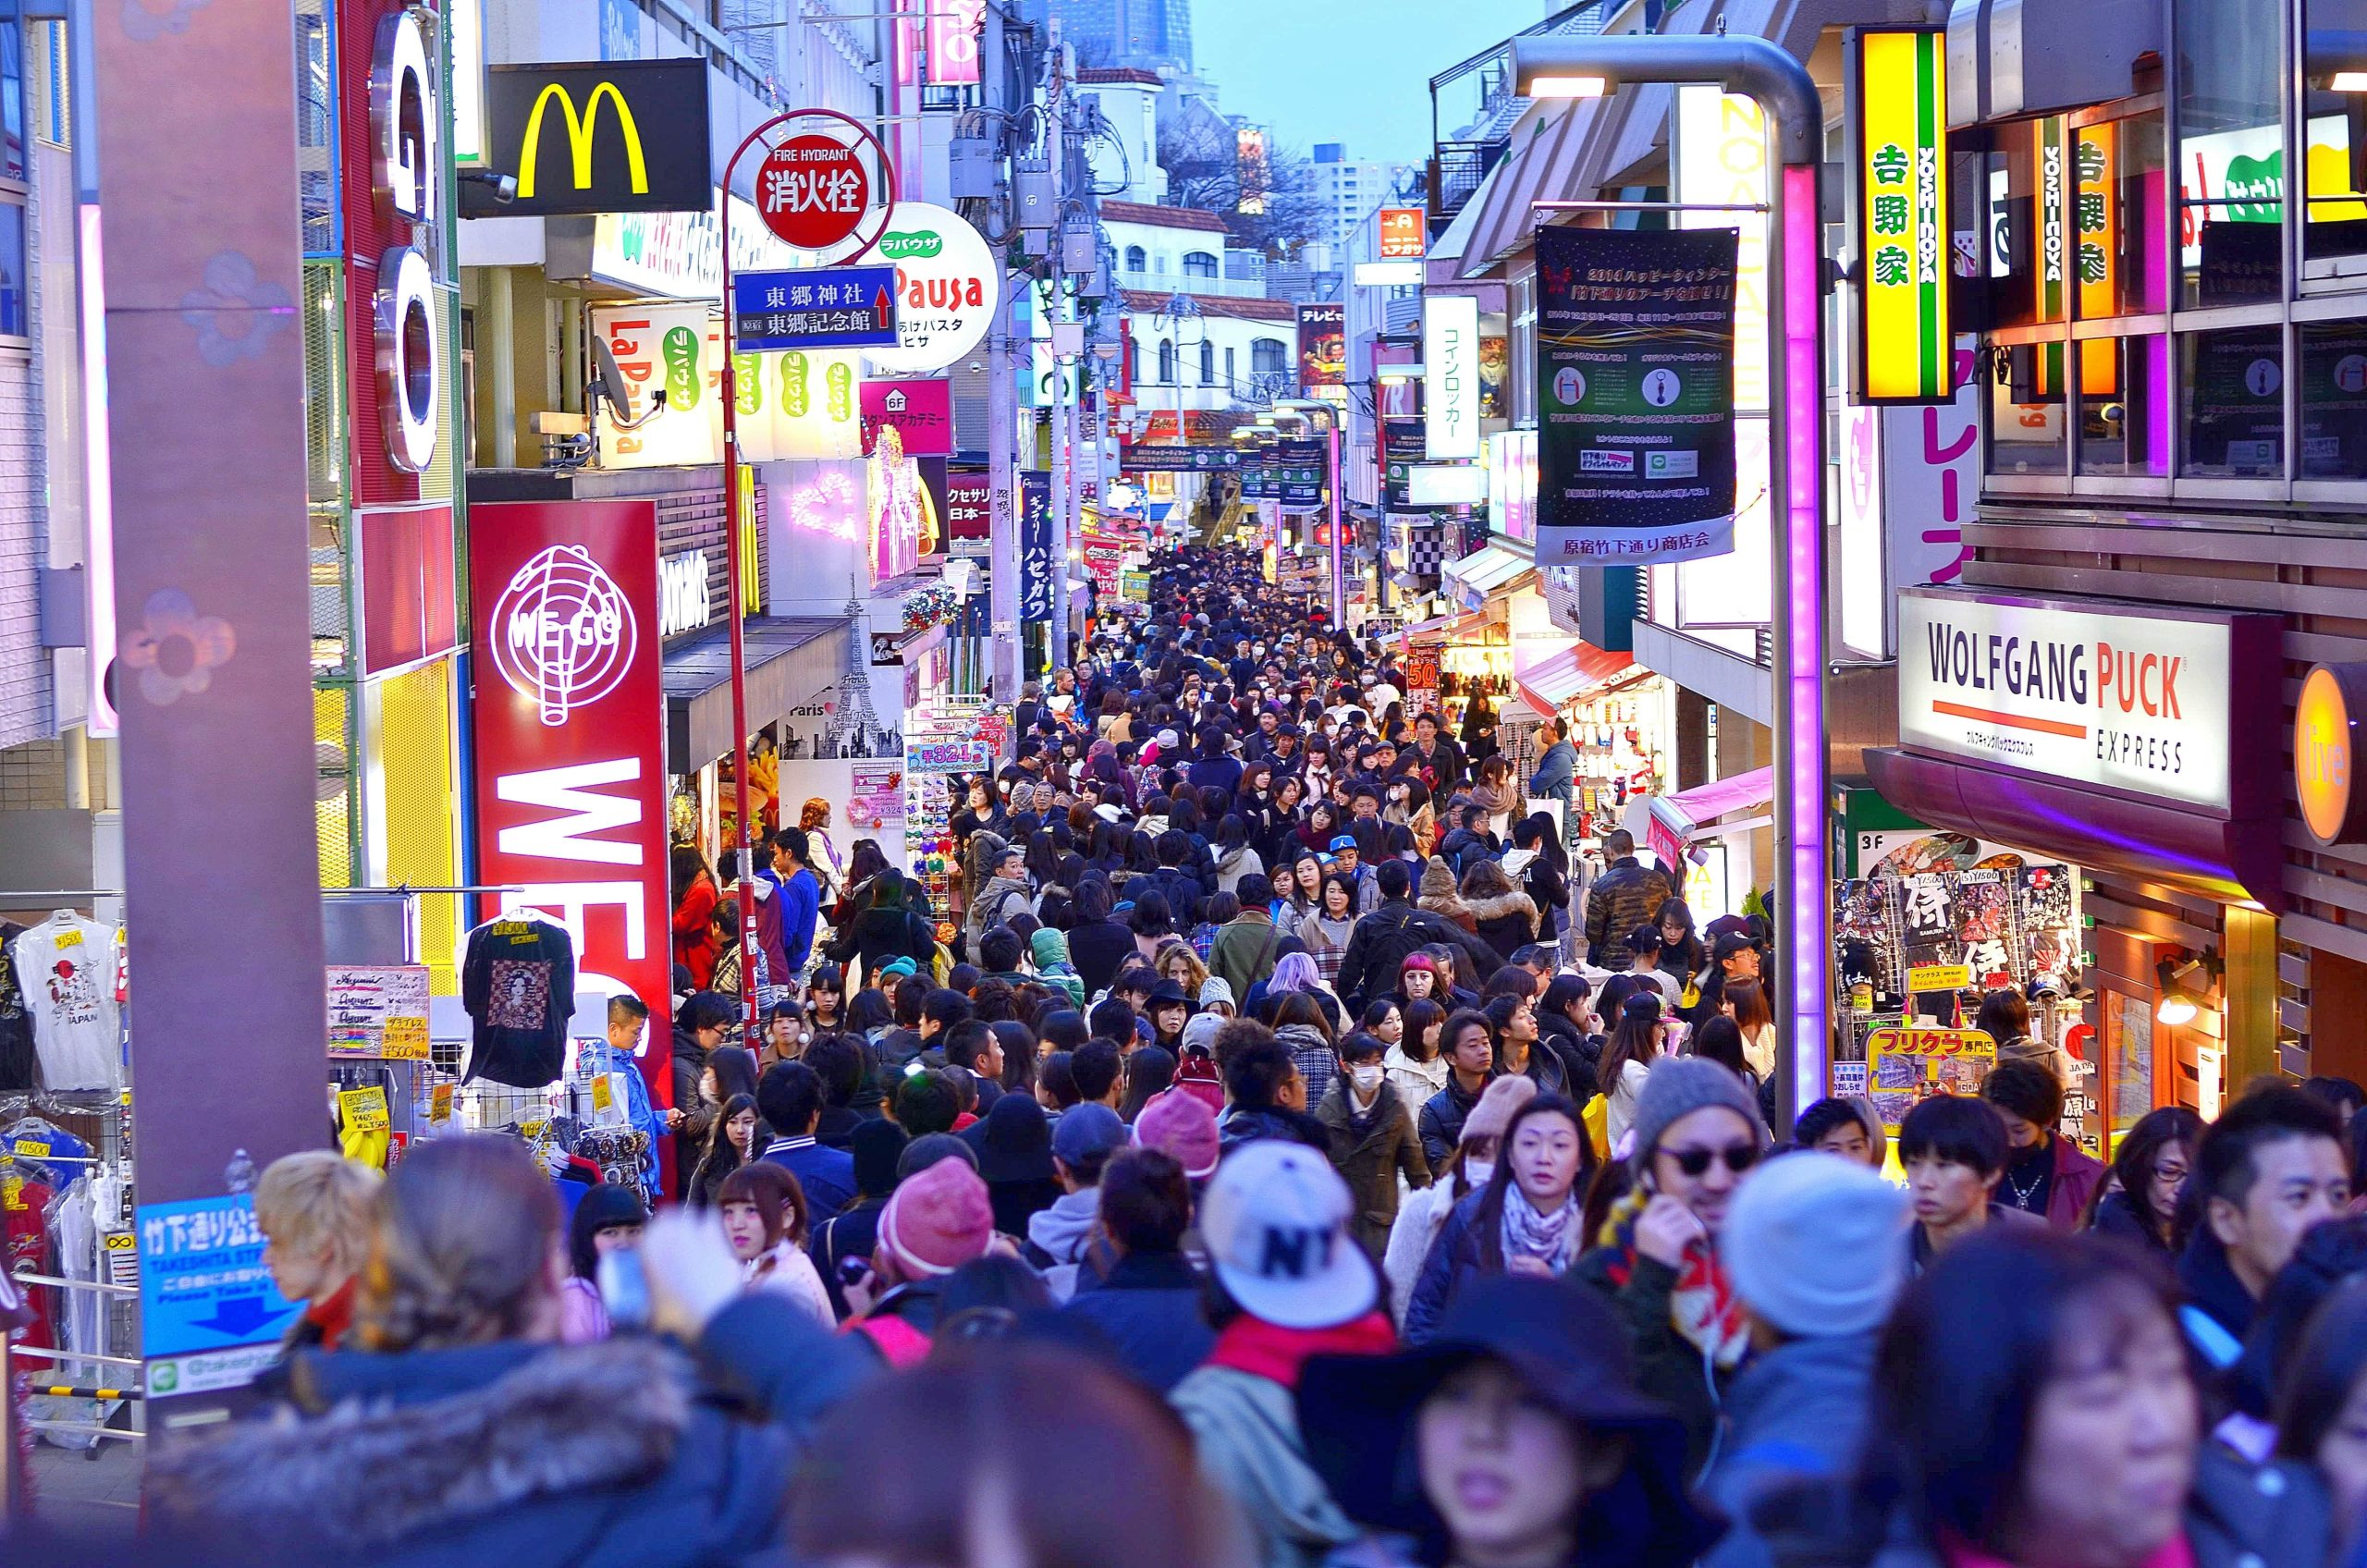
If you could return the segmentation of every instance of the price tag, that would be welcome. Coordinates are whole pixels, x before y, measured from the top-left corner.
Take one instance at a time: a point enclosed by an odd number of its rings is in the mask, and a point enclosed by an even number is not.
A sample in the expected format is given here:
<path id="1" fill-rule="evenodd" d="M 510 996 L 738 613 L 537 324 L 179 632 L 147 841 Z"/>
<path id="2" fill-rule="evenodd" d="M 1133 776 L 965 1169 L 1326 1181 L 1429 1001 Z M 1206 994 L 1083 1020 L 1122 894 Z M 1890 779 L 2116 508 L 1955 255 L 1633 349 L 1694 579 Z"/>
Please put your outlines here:
<path id="1" fill-rule="evenodd" d="M 427 1022 L 423 1017 L 389 1017 L 384 1024 L 381 1055 L 389 1059 L 425 1060 L 429 1054 Z"/>
<path id="2" fill-rule="evenodd" d="M 431 1092 L 431 1113 L 430 1120 L 432 1124 L 443 1124 L 450 1121 L 454 1090 L 453 1084 L 442 1084 L 434 1086 Z"/>
<path id="3" fill-rule="evenodd" d="M 19 1138 L 14 1141 L 13 1149 L 16 1154 L 38 1158 L 47 1157 L 51 1152 L 51 1146 L 43 1142 L 24 1138 Z"/>
<path id="4" fill-rule="evenodd" d="M 614 1109 L 615 1099 L 609 1075 L 604 1072 L 593 1077 L 591 1090 L 593 1106 L 596 1113 L 607 1114 Z"/>
<path id="5" fill-rule="evenodd" d="M 374 1085 L 364 1088 L 340 1091 L 338 1096 L 340 1108 L 349 1129 L 365 1133 L 385 1132 L 390 1129 L 390 1119 L 385 1090 L 381 1087 Z"/>
<path id="6" fill-rule="evenodd" d="M 59 930 L 55 938 L 56 948 L 61 950 L 83 946 L 83 935 L 79 929 L 69 927 Z"/>

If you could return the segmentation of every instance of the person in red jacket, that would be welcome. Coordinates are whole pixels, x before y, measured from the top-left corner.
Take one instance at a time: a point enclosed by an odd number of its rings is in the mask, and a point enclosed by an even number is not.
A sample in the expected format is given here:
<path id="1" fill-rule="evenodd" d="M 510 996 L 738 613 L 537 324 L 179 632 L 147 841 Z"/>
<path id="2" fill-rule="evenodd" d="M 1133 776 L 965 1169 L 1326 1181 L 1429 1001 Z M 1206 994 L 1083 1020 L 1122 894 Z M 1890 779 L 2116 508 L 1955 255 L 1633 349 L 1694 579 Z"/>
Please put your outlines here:
<path id="1" fill-rule="evenodd" d="M 719 946 L 712 927 L 713 912 L 718 897 L 716 882 L 700 851 L 693 846 L 677 844 L 670 853 L 670 871 L 674 898 L 672 919 L 673 962 L 689 969 L 693 989 L 705 990 L 711 983 Z"/>
<path id="2" fill-rule="evenodd" d="M 2000 1112 L 2006 1126 L 2011 1152 L 1994 1194 L 1997 1203 L 2042 1217 L 2057 1231 L 2079 1229 L 2091 1199 L 2107 1169 L 2055 1130 L 2063 1111 L 2064 1091 L 2053 1072 L 2034 1060 L 2008 1060 L 1993 1069 L 1983 1081 L 1981 1095 Z"/>

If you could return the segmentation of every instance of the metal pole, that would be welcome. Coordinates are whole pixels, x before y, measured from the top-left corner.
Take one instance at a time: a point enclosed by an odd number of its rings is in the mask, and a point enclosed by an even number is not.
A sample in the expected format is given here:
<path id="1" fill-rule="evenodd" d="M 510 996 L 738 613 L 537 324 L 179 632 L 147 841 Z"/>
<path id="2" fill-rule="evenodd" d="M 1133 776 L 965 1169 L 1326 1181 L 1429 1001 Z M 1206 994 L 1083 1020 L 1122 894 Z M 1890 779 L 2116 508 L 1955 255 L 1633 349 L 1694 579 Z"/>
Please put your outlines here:
<path id="1" fill-rule="evenodd" d="M 744 847 L 754 841 L 750 815 L 742 544 L 732 301 L 731 202 L 728 199 L 739 157 L 762 136 L 762 127 L 742 141 L 727 165 L 724 185 L 727 199 L 721 202 L 724 488 L 727 526 L 728 616 L 737 843 L 726 847 L 736 862 L 733 881 L 739 885 L 738 908 L 740 958 L 738 996 L 747 1039 L 757 1035 L 756 1002 L 754 984 L 757 941 L 751 859 Z"/>
<path id="2" fill-rule="evenodd" d="M 1327 426 L 1327 486 L 1331 536 L 1331 598 L 1334 630 L 1344 628 L 1346 601 L 1343 561 L 1342 474 L 1342 423 L 1335 414 Z"/>
<path id="3" fill-rule="evenodd" d="M 1070 392 L 1070 377 L 1081 374 L 1081 367 L 1073 361 L 1064 367 L 1057 356 L 1054 361 L 1054 435 L 1061 489 L 1055 497 L 1055 526 L 1052 549 L 1053 601 L 1048 633 L 1046 677 L 1066 662 L 1069 552 L 1075 539 L 1076 466 L 1074 442 L 1076 410 Z"/>
<path id="4" fill-rule="evenodd" d="M 1382 403 L 1383 385 L 1378 378 L 1376 364 L 1376 375 L 1372 384 L 1374 401 L 1373 425 L 1376 457 L 1376 492 L 1375 496 L 1376 534 L 1375 582 L 1377 609 L 1385 614 L 1391 606 L 1389 580 L 1386 496 L 1388 484 L 1384 437 L 1385 424 Z"/>
<path id="5" fill-rule="evenodd" d="M 1765 38 L 1621 36 L 1516 38 L 1512 45 L 1515 90 L 1533 94 L 1545 78 L 1593 77 L 1602 91 L 1640 82 L 1708 82 L 1755 99 L 1763 108 L 1780 167 L 1780 186 L 1769 214 L 1769 251 L 1776 274 L 1769 292 L 1771 382 L 1771 485 L 1774 550 L 1784 582 L 1773 596 L 1775 781 L 1778 873 L 1775 911 L 1785 984 L 1772 987 L 1790 1058 L 1779 1095 L 1787 1118 L 1827 1091 L 1831 1048 L 1829 761 L 1825 726 L 1825 544 L 1823 525 L 1823 392 L 1820 300 L 1821 289 L 1820 183 L 1825 116 L 1815 83 L 1798 61 Z"/>

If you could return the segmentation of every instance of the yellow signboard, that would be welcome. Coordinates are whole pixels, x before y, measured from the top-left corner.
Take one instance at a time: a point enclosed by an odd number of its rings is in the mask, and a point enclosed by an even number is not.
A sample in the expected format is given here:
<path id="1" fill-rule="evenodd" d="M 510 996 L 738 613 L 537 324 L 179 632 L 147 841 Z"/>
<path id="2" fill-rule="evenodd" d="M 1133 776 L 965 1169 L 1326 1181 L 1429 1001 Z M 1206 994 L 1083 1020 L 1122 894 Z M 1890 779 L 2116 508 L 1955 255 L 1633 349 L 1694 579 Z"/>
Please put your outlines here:
<path id="1" fill-rule="evenodd" d="M 1863 29 L 1852 33 L 1852 80 L 1857 112 L 1850 117 L 1858 137 L 1850 163 L 1859 304 L 1857 354 L 1858 401 L 1869 403 L 1940 403 L 1955 398 L 1949 302 L 1950 261 L 1944 33 L 1938 29 Z"/>
<path id="2" fill-rule="evenodd" d="M 1909 969 L 1907 978 L 1907 989 L 1910 993 L 1957 991 L 1968 988 L 1972 983 L 1972 973 L 1969 966 L 1961 964 L 1948 965 L 1927 965 Z"/>
<path id="3" fill-rule="evenodd" d="M 1906 1114 L 1917 1102 L 1936 1093 L 1973 1096 L 1995 1062 L 1996 1042 L 1981 1031 L 1910 1026 L 1891 1026 L 1873 1031 L 1868 1037 L 1868 1090 L 1889 1132 L 1895 1134 Z"/>

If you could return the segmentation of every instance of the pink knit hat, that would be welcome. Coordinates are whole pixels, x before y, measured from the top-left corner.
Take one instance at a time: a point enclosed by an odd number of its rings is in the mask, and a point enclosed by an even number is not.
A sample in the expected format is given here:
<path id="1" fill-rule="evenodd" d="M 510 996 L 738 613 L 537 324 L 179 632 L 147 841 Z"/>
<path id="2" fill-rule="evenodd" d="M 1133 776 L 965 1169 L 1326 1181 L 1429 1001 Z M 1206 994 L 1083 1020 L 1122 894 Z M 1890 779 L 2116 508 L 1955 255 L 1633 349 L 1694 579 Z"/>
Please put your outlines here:
<path id="1" fill-rule="evenodd" d="M 881 1214 L 878 1239 L 903 1268 L 918 1275 L 941 1276 L 985 1254 L 993 1233 L 993 1217 L 987 1186 L 969 1161 L 944 1158 L 901 1182 Z"/>
<path id="2" fill-rule="evenodd" d="M 1458 1142 L 1466 1142 L 1478 1136 L 1502 1137 L 1509 1128 L 1513 1116 L 1539 1093 L 1535 1082 L 1525 1074 L 1510 1074 L 1491 1080 L 1464 1123 Z"/>
<path id="3" fill-rule="evenodd" d="M 1158 1149 L 1177 1159 L 1188 1180 L 1203 1180 L 1214 1173 L 1220 1157 L 1220 1134 L 1214 1113 L 1201 1099 L 1183 1088 L 1171 1088 L 1148 1098 L 1137 1114 L 1132 1133 L 1135 1145 Z"/>

